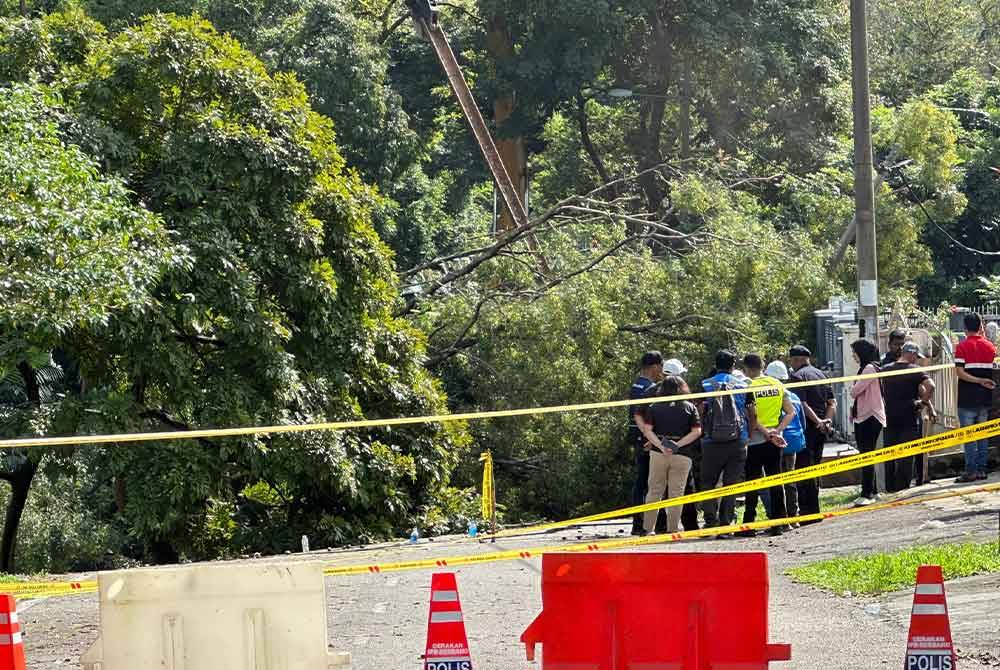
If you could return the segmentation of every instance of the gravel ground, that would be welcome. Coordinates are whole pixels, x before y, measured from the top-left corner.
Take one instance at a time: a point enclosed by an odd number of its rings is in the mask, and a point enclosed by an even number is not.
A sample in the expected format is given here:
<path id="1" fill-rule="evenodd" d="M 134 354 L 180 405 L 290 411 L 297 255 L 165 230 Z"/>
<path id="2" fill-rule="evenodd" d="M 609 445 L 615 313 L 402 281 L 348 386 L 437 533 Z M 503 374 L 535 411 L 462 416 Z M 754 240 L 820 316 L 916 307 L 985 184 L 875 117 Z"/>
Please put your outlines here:
<path id="1" fill-rule="evenodd" d="M 982 494 L 831 520 L 778 537 L 743 540 L 696 540 L 642 549 L 646 551 L 767 551 L 771 573 L 770 613 L 771 641 L 792 643 L 792 661 L 774 667 L 804 670 L 856 670 L 860 668 L 898 668 L 902 664 L 911 595 L 910 591 L 873 598 L 839 597 L 794 582 L 784 574 L 789 567 L 820 559 L 958 539 L 986 540 L 996 538 L 1000 495 Z M 418 668 L 425 639 L 430 571 L 327 578 L 330 645 L 353 654 L 355 668 Z M 519 636 L 541 609 L 539 559 L 456 568 L 475 668 L 482 670 L 540 667 L 526 662 Z M 29 670 L 79 667 L 79 657 L 97 636 L 99 615 L 96 595 L 30 601 L 22 605 Z M 1000 669 L 1000 629 L 996 614 L 1000 606 L 1000 580 L 995 576 L 956 581 L 947 586 L 955 639 L 960 652 L 962 670 Z M 444 540 L 293 557 L 288 560 L 318 560 L 341 565 L 422 558 L 538 546 L 621 535 L 628 528 L 620 524 L 602 524 L 530 538 L 507 538 L 490 545 Z M 932 484 L 909 494 L 914 496 L 951 488 L 951 484 Z"/>

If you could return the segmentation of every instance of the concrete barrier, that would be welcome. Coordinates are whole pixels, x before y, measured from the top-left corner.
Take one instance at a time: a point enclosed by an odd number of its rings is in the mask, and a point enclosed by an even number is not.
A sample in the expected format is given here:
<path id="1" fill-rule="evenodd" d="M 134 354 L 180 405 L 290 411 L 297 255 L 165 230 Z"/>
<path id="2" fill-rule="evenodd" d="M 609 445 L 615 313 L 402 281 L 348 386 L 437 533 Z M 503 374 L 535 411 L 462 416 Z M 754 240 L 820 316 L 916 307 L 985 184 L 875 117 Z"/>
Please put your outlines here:
<path id="1" fill-rule="evenodd" d="M 349 669 L 351 655 L 327 650 L 327 612 L 322 564 L 286 561 L 131 570 L 99 574 L 101 636 L 81 659 L 83 670 L 312 670 Z"/>

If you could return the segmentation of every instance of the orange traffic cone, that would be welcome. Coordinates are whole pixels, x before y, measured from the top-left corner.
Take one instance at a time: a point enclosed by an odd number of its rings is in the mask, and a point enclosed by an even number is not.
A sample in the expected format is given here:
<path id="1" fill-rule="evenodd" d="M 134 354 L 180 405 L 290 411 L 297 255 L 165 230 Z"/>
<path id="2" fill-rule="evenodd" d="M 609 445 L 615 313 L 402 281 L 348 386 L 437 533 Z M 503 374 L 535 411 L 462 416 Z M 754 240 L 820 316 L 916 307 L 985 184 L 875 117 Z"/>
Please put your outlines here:
<path id="1" fill-rule="evenodd" d="M 26 670 L 26 664 L 20 625 L 18 619 L 15 599 L 9 595 L 0 595 L 0 670 Z"/>
<path id="2" fill-rule="evenodd" d="M 924 565 L 918 568 L 904 670 L 954 670 L 956 666 L 956 658 L 951 634 L 941 566 Z"/>
<path id="3" fill-rule="evenodd" d="M 457 587 L 455 573 L 434 573 L 432 577 L 431 595 L 424 670 L 472 670 L 472 664 Z"/>

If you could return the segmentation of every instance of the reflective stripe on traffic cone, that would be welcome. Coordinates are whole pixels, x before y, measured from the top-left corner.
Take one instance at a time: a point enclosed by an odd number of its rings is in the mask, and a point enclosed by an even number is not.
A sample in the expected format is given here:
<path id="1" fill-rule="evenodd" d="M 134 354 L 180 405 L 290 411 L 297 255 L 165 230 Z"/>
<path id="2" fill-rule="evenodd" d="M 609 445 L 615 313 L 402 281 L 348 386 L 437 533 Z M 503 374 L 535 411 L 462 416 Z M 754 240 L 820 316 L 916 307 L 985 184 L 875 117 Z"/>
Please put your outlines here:
<path id="1" fill-rule="evenodd" d="M 956 661 L 944 588 L 943 572 L 940 566 L 925 566 L 918 568 L 904 670 L 955 670 Z"/>

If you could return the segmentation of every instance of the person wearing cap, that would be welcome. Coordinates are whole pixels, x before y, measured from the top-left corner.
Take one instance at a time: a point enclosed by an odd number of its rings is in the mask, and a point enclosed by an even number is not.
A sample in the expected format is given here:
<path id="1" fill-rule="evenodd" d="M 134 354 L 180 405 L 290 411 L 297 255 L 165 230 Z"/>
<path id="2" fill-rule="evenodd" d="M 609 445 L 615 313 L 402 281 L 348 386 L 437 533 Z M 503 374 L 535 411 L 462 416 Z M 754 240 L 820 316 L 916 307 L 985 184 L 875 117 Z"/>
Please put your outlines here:
<path id="1" fill-rule="evenodd" d="M 820 383 L 801 388 L 799 394 L 806 412 L 806 448 L 797 455 L 797 468 L 804 468 L 821 463 L 826 439 L 832 430 L 832 420 L 836 411 L 837 405 L 831 385 Z M 792 371 L 789 378 L 791 382 L 820 382 L 827 379 L 826 375 L 811 364 L 811 351 L 803 345 L 795 345 L 790 350 L 789 355 Z M 798 482 L 798 494 L 800 514 L 819 514 L 819 478 Z"/>
<path id="2" fill-rule="evenodd" d="M 921 412 L 934 395 L 935 384 L 928 374 L 919 368 L 916 361 L 922 357 L 919 346 L 914 342 L 906 342 L 901 348 L 898 360 L 884 369 L 884 371 L 913 370 L 912 374 L 883 377 L 882 390 L 885 402 L 886 424 L 883 443 L 886 448 L 919 439 L 922 435 L 921 424 Z M 886 490 L 892 492 L 908 489 L 913 476 L 914 456 L 885 462 Z M 922 481 L 922 466 L 917 476 L 918 481 Z"/>
<path id="3" fill-rule="evenodd" d="M 745 477 L 747 481 L 781 473 L 781 458 L 785 443 L 782 435 L 786 427 L 795 417 L 794 409 L 780 382 L 769 376 L 762 374 L 763 360 L 758 354 L 751 353 L 744 356 L 743 363 L 754 396 L 756 408 L 756 421 L 750 433 L 745 472 Z M 768 518 L 773 519 L 785 518 L 786 514 L 783 487 L 779 485 L 768 489 Z M 758 492 L 747 493 L 743 519 L 744 524 L 755 523 Z M 769 535 L 782 535 L 781 526 L 775 526 L 769 529 Z M 757 533 L 753 529 L 739 532 L 739 536 L 752 536 Z"/>
<path id="4" fill-rule="evenodd" d="M 784 430 L 782 434 L 785 441 L 785 446 L 782 452 L 782 472 L 792 472 L 796 467 L 797 455 L 806 448 L 806 409 L 798 395 L 792 391 L 786 390 L 785 395 L 791 404 L 794 413 L 793 417 Z M 798 499 L 798 488 L 796 483 L 784 485 L 786 514 L 789 518 L 799 516 Z M 778 359 L 769 363 L 765 371 L 766 375 L 785 384 L 789 378 L 789 373 L 785 364 Z M 795 523 L 790 527 L 797 528 L 799 524 Z"/>
<path id="5" fill-rule="evenodd" d="M 632 491 L 632 504 L 635 506 L 644 504 L 647 493 L 647 486 L 649 474 L 649 453 L 643 447 L 643 439 L 636 420 L 636 414 L 644 409 L 645 405 L 629 405 L 629 426 L 627 436 L 627 441 L 633 455 L 635 467 L 635 478 Z M 648 351 L 640 358 L 640 373 L 631 386 L 629 392 L 629 400 L 635 400 L 645 397 L 648 391 L 663 378 L 664 362 L 662 355 L 659 351 Z M 643 514 L 638 514 L 633 517 L 632 535 L 643 535 Z"/>
<path id="6" fill-rule="evenodd" d="M 906 331 L 900 328 L 896 328 L 889 333 L 888 340 L 888 345 L 887 350 L 881 361 L 880 367 L 883 368 L 895 362 L 899 357 L 901 349 L 906 340 L 907 335 Z"/>
<path id="7" fill-rule="evenodd" d="M 688 371 L 687 369 L 681 361 L 675 358 L 667 359 L 663 364 L 663 371 L 664 375 L 680 377 L 683 378 Z"/>

